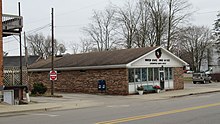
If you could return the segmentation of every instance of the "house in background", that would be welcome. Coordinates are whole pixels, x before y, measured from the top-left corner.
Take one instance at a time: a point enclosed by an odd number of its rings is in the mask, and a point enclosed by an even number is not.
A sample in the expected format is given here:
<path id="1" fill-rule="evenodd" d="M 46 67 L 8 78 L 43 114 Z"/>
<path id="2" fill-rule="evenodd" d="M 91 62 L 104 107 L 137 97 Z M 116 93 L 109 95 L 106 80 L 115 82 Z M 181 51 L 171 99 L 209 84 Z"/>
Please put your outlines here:
<path id="1" fill-rule="evenodd" d="M 220 73 L 220 48 L 216 47 L 219 46 L 220 46 L 220 42 L 213 44 L 209 50 L 210 50 L 210 57 L 208 58 L 209 60 L 208 67 L 211 68 L 212 68 L 212 73 Z"/>
<path id="2" fill-rule="evenodd" d="M 158 85 L 165 90 L 171 89 L 174 90 L 184 89 L 183 74 L 183 66 L 188 65 L 188 64 L 167 50 L 161 47 L 147 47 L 145 48 L 127 49 L 111 51 L 98 52 L 79 54 L 69 55 L 61 57 L 56 57 L 54 60 L 54 67 L 58 74 L 58 78 L 55 82 L 55 91 L 78 93 L 90 93 L 94 94 L 102 92 L 113 95 L 125 95 L 132 94 L 137 92 L 137 86 L 142 85 Z M 49 72 L 51 69 L 51 58 L 46 60 L 41 60 L 29 66 L 28 69 L 30 76 L 29 85 L 33 86 L 33 83 L 44 83 L 50 90 L 51 83 L 49 79 Z M 99 86 L 100 81 L 105 83 L 105 90 L 100 92 Z"/>

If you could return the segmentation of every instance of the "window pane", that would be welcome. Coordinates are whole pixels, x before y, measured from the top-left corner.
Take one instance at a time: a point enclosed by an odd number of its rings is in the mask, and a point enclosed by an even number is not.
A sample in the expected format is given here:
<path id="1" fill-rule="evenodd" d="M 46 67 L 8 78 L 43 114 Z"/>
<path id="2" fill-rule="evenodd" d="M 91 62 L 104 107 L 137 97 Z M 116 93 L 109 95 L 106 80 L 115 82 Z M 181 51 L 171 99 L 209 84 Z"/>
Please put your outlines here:
<path id="1" fill-rule="evenodd" d="M 173 79 L 173 75 L 172 68 L 169 68 L 169 79 Z"/>
<path id="2" fill-rule="evenodd" d="M 141 72 L 140 74 L 141 69 L 137 68 L 136 70 L 135 68 L 135 82 L 140 82 L 141 80 Z"/>
<path id="3" fill-rule="evenodd" d="M 129 82 L 134 82 L 134 69 L 129 69 Z"/>
<path id="4" fill-rule="evenodd" d="M 168 78 L 169 76 L 168 77 L 169 73 L 168 68 L 165 68 L 165 80 L 166 80 L 170 79 Z"/>
<path id="5" fill-rule="evenodd" d="M 154 68 L 154 81 L 159 81 L 159 69 L 158 68 Z"/>
<path id="6" fill-rule="evenodd" d="M 153 81 L 153 68 L 148 68 L 148 81 Z"/>
<path id="7" fill-rule="evenodd" d="M 144 68 L 142 70 L 142 81 L 147 81 L 147 70 L 148 69 Z"/>

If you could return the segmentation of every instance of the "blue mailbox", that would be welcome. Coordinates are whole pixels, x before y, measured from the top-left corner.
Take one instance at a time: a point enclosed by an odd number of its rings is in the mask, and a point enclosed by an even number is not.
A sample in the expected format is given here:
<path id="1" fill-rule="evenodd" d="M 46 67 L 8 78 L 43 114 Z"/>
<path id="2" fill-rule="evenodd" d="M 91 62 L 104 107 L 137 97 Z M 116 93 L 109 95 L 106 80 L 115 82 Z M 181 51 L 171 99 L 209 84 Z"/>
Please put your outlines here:
<path id="1" fill-rule="evenodd" d="M 105 80 L 98 80 L 98 90 L 102 91 L 106 90 L 106 84 Z"/>

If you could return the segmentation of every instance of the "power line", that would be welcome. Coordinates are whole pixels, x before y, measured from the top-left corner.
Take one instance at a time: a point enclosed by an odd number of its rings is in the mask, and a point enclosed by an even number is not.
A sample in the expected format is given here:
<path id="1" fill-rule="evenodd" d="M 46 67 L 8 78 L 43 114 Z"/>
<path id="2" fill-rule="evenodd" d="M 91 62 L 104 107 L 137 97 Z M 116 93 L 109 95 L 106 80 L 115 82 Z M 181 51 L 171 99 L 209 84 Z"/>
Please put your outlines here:
<path id="1" fill-rule="evenodd" d="M 28 31 L 26 31 L 30 33 L 28 33 L 29 35 L 37 32 L 46 28 L 50 26 L 50 24 L 49 24 L 42 26 Z M 19 40 L 15 38 L 17 37 L 14 36 L 7 39 L 8 40 L 3 40 L 4 44 L 7 43 L 13 42 L 13 41 L 17 40 L 17 41 Z M 23 32 L 22 34 L 24 34 Z M 11 39 L 11 40 L 10 41 L 10 39 Z"/>
<path id="2" fill-rule="evenodd" d="M 20 45 L 20 40 L 18 40 L 13 34 L 13 36 L 16 40 L 16 42 L 17 40 Z M 25 46 L 21 43 L 21 44 L 23 47 Z"/>
<path id="3" fill-rule="evenodd" d="M 198 14 L 203 14 L 216 13 L 220 11 L 218 10 L 214 10 L 216 11 L 211 11 L 201 12 L 196 13 Z"/>
<path id="4" fill-rule="evenodd" d="M 81 24 L 77 25 L 61 25 L 56 26 L 54 27 L 58 28 L 71 27 L 74 27 L 86 25 L 87 24 Z"/>
<path id="5" fill-rule="evenodd" d="M 50 26 L 50 22 L 49 24 L 47 24 L 43 26 L 30 30 L 25 33 L 28 33 L 30 34 L 35 33 L 41 30 L 49 27 Z"/>
<path id="6" fill-rule="evenodd" d="M 91 7 L 96 6 L 103 3 L 107 3 L 105 2 L 97 2 L 97 3 L 83 7 L 81 7 L 81 8 L 69 11 L 58 14 L 54 15 L 57 17 L 58 16 L 62 16 L 66 15 L 70 13 L 77 12 L 81 10 L 84 10 Z M 45 18 L 38 19 L 34 21 L 27 23 L 26 25 L 41 21 L 48 19 L 48 20 L 51 18 L 47 17 L 43 17 Z"/>
<path id="7" fill-rule="evenodd" d="M 103 3 L 106 3 L 106 1 L 104 2 L 98 2 L 84 7 L 82 7 L 78 9 L 73 10 L 66 12 L 62 12 L 64 13 L 57 14 L 57 16 L 63 16 L 70 13 L 75 12 L 82 10 L 84 10 L 91 7 L 96 6 Z"/>

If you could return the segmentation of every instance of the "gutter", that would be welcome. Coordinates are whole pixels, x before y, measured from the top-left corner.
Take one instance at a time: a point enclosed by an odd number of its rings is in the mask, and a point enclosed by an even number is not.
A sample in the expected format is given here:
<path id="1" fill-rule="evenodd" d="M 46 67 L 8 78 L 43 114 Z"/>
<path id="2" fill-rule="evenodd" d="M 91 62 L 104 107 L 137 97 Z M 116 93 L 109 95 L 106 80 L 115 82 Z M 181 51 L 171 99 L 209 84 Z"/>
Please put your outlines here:
<path id="1" fill-rule="evenodd" d="M 126 64 L 122 64 L 120 65 L 111 65 L 97 66 L 90 66 L 76 67 L 66 67 L 54 68 L 54 70 L 61 71 L 66 71 L 77 70 L 81 70 L 96 69 L 108 69 L 123 68 L 127 68 Z M 51 71 L 51 68 L 34 69 L 29 68 L 28 71 L 28 72 L 32 72 L 47 71 Z"/>

